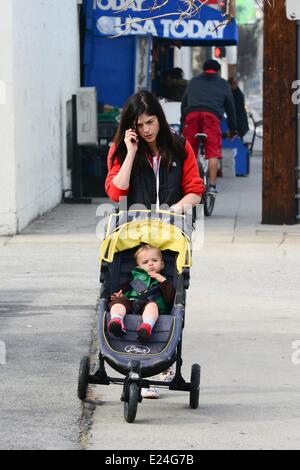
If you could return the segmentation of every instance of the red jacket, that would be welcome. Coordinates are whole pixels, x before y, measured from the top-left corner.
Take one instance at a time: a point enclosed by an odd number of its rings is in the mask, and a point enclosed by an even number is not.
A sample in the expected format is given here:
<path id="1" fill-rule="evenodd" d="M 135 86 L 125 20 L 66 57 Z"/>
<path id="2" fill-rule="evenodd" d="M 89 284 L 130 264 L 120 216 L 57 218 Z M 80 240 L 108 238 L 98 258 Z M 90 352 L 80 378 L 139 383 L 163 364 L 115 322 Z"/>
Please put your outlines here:
<path id="1" fill-rule="evenodd" d="M 196 158 L 193 150 L 190 144 L 186 140 L 185 147 L 187 156 L 183 164 L 183 169 L 181 185 L 184 196 L 191 193 L 201 196 L 205 189 L 203 181 L 200 177 Z M 115 158 L 113 165 L 111 164 L 112 156 L 116 148 L 115 144 L 113 144 L 108 154 L 108 173 L 105 184 L 105 189 L 107 194 L 111 200 L 118 202 L 122 196 L 126 196 L 129 192 L 129 188 L 125 190 L 120 189 L 114 185 L 113 180 L 120 170 L 121 166 L 117 158 Z"/>

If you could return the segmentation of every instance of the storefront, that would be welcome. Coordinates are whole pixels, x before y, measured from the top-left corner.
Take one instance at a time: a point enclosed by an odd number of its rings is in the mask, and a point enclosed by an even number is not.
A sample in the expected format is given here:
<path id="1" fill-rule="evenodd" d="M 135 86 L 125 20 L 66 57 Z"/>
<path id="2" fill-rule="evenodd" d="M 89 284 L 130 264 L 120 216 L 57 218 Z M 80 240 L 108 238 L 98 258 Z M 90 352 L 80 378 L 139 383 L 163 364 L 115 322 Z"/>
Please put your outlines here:
<path id="1" fill-rule="evenodd" d="M 151 12 L 148 8 L 154 3 L 150 0 L 86 0 L 84 5 L 85 19 L 84 64 L 84 86 L 96 86 L 98 94 L 98 102 L 121 107 L 129 96 L 136 90 L 143 88 L 156 92 L 157 86 L 157 75 L 161 75 L 163 71 L 173 66 L 174 47 L 191 46 L 236 45 L 238 41 L 238 34 L 235 19 L 228 23 L 220 11 L 206 5 L 202 6 L 199 13 L 191 18 L 185 18 L 178 22 L 178 14 L 176 6 L 176 2 L 170 1 L 162 8 Z M 217 0 L 210 0 L 215 4 Z M 128 8 L 124 10 L 127 4 Z"/>
<path id="2" fill-rule="evenodd" d="M 165 7 L 151 12 L 148 8 L 153 4 L 153 0 L 84 0 L 83 9 L 84 25 L 83 36 L 83 86 L 88 87 L 96 87 L 99 106 L 98 125 L 99 149 L 82 148 L 81 179 L 82 195 L 89 197 L 105 196 L 104 185 L 107 170 L 106 159 L 109 147 L 118 124 L 113 109 L 112 113 L 103 113 L 103 105 L 121 108 L 129 96 L 139 89 L 148 89 L 160 97 L 160 87 L 164 72 L 174 67 L 174 51 L 184 46 L 222 46 L 237 45 L 238 39 L 237 25 L 233 19 L 228 25 L 220 10 L 204 5 L 199 14 L 189 19 L 184 19 L 178 23 L 178 14 L 177 1 L 170 0 Z M 174 128 L 178 127 L 180 103 L 172 102 L 162 103 L 169 123 Z M 219 0 L 209 0 L 211 5 L 217 6 Z"/>

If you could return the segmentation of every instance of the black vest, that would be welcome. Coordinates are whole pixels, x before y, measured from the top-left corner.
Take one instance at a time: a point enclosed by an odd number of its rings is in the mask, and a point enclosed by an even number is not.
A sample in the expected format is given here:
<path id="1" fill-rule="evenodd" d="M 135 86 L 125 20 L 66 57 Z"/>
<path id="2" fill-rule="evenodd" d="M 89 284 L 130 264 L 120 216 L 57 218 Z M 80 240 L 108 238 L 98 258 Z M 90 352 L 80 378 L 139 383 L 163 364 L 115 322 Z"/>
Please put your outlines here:
<path id="1" fill-rule="evenodd" d="M 138 176 L 133 174 L 130 181 L 130 187 L 127 199 L 128 208 L 134 204 L 143 204 L 147 209 L 151 209 L 151 205 L 156 205 L 157 198 L 156 179 L 153 169 L 150 163 L 147 163 L 141 172 L 138 172 Z M 164 204 L 171 206 L 183 198 L 183 194 L 181 184 L 182 177 L 183 163 L 179 158 L 173 158 L 170 168 L 168 170 L 162 165 L 160 165 L 159 172 L 159 198 L 160 206 Z"/>

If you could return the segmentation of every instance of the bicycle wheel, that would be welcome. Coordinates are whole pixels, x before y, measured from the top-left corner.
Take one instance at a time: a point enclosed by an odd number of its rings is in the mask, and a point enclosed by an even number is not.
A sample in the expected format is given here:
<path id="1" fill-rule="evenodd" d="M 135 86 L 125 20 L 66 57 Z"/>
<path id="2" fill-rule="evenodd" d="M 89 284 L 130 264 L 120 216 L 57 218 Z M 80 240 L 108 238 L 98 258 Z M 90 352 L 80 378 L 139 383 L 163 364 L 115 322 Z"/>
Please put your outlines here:
<path id="1" fill-rule="evenodd" d="M 205 185 L 206 183 L 206 174 L 204 170 L 203 166 L 199 158 L 198 160 L 198 166 L 200 177 L 203 179 L 204 183 Z"/>
<path id="2" fill-rule="evenodd" d="M 205 216 L 211 216 L 213 212 L 215 203 L 215 196 L 209 195 L 211 194 L 206 194 L 204 200 L 204 212 Z"/>

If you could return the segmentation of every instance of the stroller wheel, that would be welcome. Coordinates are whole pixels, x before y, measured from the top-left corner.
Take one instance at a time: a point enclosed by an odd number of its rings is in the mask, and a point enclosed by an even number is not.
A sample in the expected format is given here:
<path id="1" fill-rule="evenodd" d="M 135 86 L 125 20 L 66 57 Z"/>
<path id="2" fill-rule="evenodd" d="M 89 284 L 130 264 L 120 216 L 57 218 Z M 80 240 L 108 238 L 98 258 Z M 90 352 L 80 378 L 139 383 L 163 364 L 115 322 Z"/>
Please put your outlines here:
<path id="1" fill-rule="evenodd" d="M 81 361 L 80 365 L 78 383 L 78 388 L 77 392 L 79 400 L 84 400 L 86 399 L 88 383 L 88 379 L 90 371 L 90 361 L 89 356 L 84 356 Z"/>
<path id="2" fill-rule="evenodd" d="M 134 382 L 129 385 L 128 399 L 129 400 L 124 402 L 124 414 L 125 420 L 129 423 L 135 422 L 134 421 L 136 416 L 138 403 L 139 401 L 139 389 L 138 385 Z"/>
<path id="3" fill-rule="evenodd" d="M 201 368 L 199 364 L 193 364 L 191 370 L 191 382 L 190 387 L 191 385 L 190 392 L 190 407 L 193 409 L 197 409 L 199 405 L 200 384 L 200 382 Z"/>

